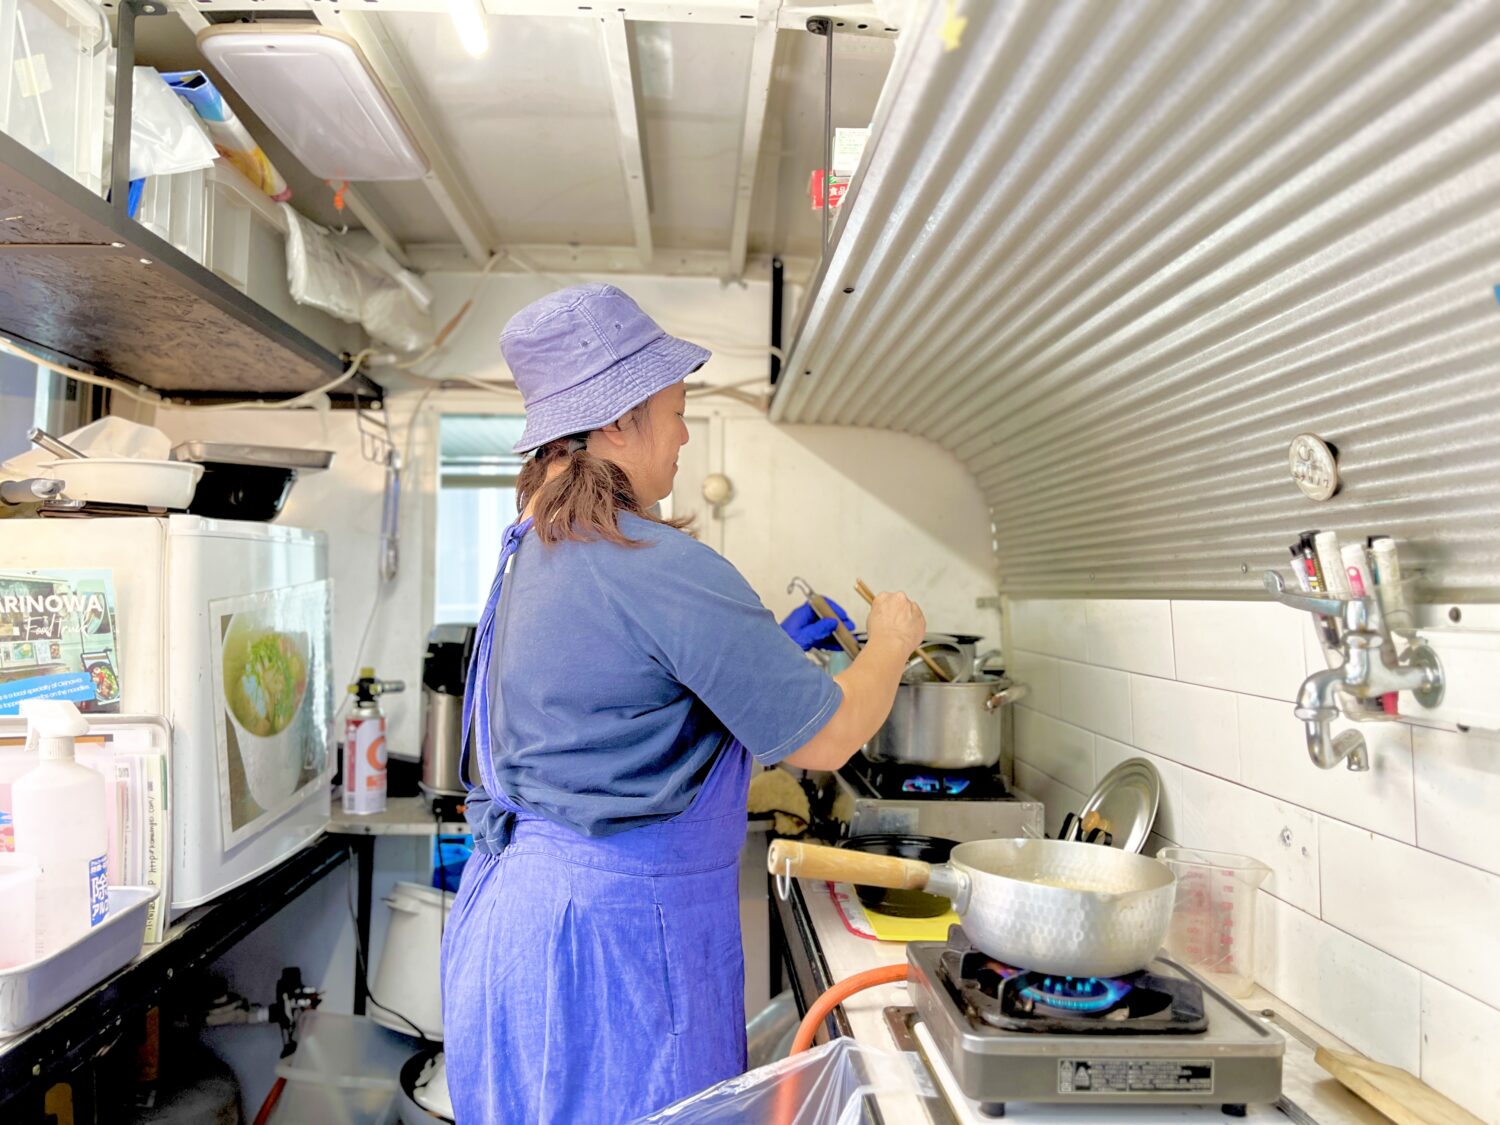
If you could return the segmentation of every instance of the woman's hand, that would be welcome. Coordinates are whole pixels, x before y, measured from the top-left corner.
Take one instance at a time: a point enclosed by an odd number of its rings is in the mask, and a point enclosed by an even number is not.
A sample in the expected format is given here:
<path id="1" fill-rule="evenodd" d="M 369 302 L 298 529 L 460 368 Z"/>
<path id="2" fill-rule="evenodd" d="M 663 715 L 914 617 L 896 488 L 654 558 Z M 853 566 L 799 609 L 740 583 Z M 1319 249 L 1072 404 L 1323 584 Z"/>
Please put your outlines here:
<path id="1" fill-rule="evenodd" d="M 867 631 L 870 641 L 892 642 L 905 653 L 910 653 L 919 647 L 926 633 L 925 617 L 919 606 L 901 592 L 884 592 L 876 595 L 868 617 Z"/>
<path id="2" fill-rule="evenodd" d="M 840 706 L 830 720 L 812 739 L 785 759 L 786 764 L 800 768 L 818 770 L 837 770 L 873 736 L 889 715 L 900 680 L 913 651 L 921 644 L 927 628 L 921 609 L 903 593 L 880 593 L 875 597 L 867 623 L 869 641 L 849 668 L 835 676 L 843 695 Z"/>

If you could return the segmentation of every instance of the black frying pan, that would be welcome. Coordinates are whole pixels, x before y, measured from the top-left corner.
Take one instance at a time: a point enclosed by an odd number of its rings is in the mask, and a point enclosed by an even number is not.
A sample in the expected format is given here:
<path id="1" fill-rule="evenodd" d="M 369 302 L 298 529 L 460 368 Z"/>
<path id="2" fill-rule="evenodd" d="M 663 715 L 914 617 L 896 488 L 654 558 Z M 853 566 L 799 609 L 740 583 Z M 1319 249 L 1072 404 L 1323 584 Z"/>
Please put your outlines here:
<path id="1" fill-rule="evenodd" d="M 871 854 L 902 857 L 936 864 L 945 863 L 957 842 L 950 839 L 931 836 L 893 833 L 881 833 L 856 836 L 839 842 L 839 847 Z M 949 899 L 915 890 L 894 889 L 857 885 L 854 889 L 865 908 L 890 916 L 906 918 L 937 917 L 950 909 Z"/>

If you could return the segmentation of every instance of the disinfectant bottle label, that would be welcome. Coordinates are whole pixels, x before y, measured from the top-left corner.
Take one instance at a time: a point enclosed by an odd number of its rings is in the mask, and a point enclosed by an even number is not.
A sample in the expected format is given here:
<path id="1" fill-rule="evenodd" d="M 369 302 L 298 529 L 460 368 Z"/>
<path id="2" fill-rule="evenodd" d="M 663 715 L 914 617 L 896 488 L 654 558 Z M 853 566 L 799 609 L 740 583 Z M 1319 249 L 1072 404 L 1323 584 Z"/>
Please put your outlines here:
<path id="1" fill-rule="evenodd" d="M 103 855 L 89 860 L 90 916 L 90 926 L 98 925 L 106 918 L 108 911 L 108 888 L 106 859 Z"/>

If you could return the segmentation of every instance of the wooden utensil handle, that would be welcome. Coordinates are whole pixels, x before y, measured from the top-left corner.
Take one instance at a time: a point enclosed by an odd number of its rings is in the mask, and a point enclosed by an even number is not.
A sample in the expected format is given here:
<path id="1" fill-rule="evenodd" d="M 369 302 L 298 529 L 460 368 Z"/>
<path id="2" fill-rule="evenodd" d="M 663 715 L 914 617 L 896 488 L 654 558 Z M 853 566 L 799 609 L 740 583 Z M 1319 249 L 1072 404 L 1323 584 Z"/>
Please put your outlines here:
<path id="1" fill-rule="evenodd" d="M 920 645 L 915 654 L 920 657 L 939 682 L 951 682 L 953 678 L 947 669 L 935 661 Z M 875 599 L 875 594 L 867 584 L 861 579 L 856 579 L 855 584 L 856 592 L 869 604 L 873 606 Z"/>
<path id="2" fill-rule="evenodd" d="M 833 636 L 844 652 L 852 659 L 859 655 L 860 647 L 856 639 L 839 618 L 838 615 L 821 595 L 814 593 L 808 596 L 808 602 L 820 618 L 836 620 L 837 624 Z"/>
<path id="3" fill-rule="evenodd" d="M 768 869 L 772 874 L 898 889 L 922 890 L 927 884 L 932 866 L 922 861 L 865 853 L 846 849 L 808 844 L 799 841 L 777 840 L 772 842 L 768 856 Z"/>

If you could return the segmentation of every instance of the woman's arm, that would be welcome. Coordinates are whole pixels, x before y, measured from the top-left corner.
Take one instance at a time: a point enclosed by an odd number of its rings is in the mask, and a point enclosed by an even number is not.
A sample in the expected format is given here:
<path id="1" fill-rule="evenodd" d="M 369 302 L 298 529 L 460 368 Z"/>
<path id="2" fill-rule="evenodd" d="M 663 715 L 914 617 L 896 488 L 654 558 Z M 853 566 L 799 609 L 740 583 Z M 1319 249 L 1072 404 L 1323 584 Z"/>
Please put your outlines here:
<path id="1" fill-rule="evenodd" d="M 925 619 L 919 607 L 902 593 L 884 593 L 877 595 L 867 622 L 868 641 L 850 667 L 836 677 L 844 698 L 832 717 L 811 740 L 782 760 L 788 765 L 811 770 L 833 770 L 840 767 L 873 736 L 889 715 L 903 671 L 926 631 Z"/>

